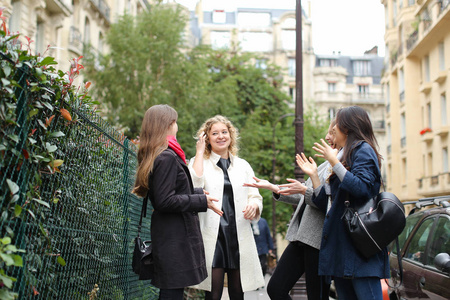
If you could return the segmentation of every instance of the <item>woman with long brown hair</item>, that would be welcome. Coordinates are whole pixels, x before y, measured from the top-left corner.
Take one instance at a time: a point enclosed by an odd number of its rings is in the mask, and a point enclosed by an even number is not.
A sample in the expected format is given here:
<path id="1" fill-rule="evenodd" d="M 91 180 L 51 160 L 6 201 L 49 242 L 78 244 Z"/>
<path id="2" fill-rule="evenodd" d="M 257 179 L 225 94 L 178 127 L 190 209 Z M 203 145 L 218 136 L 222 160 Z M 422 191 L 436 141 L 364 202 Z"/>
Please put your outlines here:
<path id="1" fill-rule="evenodd" d="M 144 197 L 148 196 L 154 208 L 151 225 L 151 231 L 154 265 L 154 278 L 151 283 L 160 289 L 160 299 L 183 299 L 184 287 L 196 284 L 204 280 L 207 275 L 203 242 L 197 212 L 205 212 L 208 208 L 220 216 L 222 212 L 213 203 L 216 199 L 204 194 L 203 188 L 194 189 L 185 160 L 185 155 L 176 139 L 176 134 L 178 130 L 177 119 L 177 112 L 168 105 L 156 105 L 149 108 L 145 114 L 142 125 L 140 136 L 140 144 L 138 154 L 138 167 L 135 185 L 133 192 L 139 196 Z"/>
<path id="2" fill-rule="evenodd" d="M 348 300 L 382 300 L 382 293 L 380 279 L 389 277 L 389 262 L 386 248 L 369 258 L 363 257 L 354 246 L 347 232 L 342 218 L 347 204 L 362 205 L 370 199 L 379 193 L 381 182 L 381 156 L 377 149 L 377 143 L 369 116 L 365 110 L 357 106 L 352 106 L 339 109 L 336 116 L 336 124 L 334 128 L 336 145 L 343 148 L 343 156 L 339 160 L 337 156 L 337 150 L 333 149 L 323 140 L 319 143 L 315 143 L 314 150 L 318 152 L 317 156 L 325 158 L 332 167 L 332 173 L 328 179 L 331 190 L 331 208 L 327 211 L 328 198 L 325 190 L 318 177 L 317 166 L 312 158 L 307 159 L 304 154 L 297 156 L 297 162 L 304 172 L 311 177 L 314 189 L 313 202 L 326 213 L 319 256 L 319 275 L 327 276 L 334 279 L 339 299 Z"/>

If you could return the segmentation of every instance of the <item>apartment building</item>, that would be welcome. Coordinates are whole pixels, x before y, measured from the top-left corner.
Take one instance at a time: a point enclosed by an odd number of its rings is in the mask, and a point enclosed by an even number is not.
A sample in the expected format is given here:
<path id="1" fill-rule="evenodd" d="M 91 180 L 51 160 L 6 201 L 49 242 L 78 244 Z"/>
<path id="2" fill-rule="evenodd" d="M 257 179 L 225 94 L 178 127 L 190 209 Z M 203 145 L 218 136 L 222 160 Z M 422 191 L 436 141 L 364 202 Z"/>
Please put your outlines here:
<path id="1" fill-rule="evenodd" d="M 270 62 L 282 67 L 284 72 L 285 91 L 292 95 L 292 105 L 294 105 L 295 90 L 296 48 L 296 10 L 252 8 L 240 7 L 214 6 L 206 0 L 199 0 L 195 10 L 191 12 L 190 22 L 191 34 L 191 47 L 203 43 L 211 46 L 215 49 L 229 49 L 235 51 L 252 52 L 261 56 L 260 60 L 256 63 L 263 68 Z M 312 45 L 311 23 L 304 9 L 302 15 L 303 78 L 303 99 L 311 99 L 313 95 L 312 77 L 311 76 L 314 65 L 314 55 Z"/>
<path id="2" fill-rule="evenodd" d="M 446 100 L 450 94 L 450 28 L 450 0 L 382 0 L 381 3 L 385 6 L 386 24 L 385 40 L 387 52 L 382 80 L 383 89 L 386 96 L 387 150 L 387 181 L 389 190 L 395 193 L 402 201 L 415 200 L 419 197 L 433 196 L 450 194 L 449 151 L 450 146 L 449 131 L 449 108 Z"/>
<path id="3" fill-rule="evenodd" d="M 347 56 L 336 53 L 329 55 L 316 55 L 315 67 L 313 71 L 314 85 L 314 106 L 321 114 L 327 116 L 331 119 L 334 118 L 337 111 L 340 107 L 355 105 L 360 106 L 366 110 L 370 117 L 379 146 L 380 154 L 386 158 L 386 147 L 385 112 L 385 102 L 381 84 L 381 74 L 383 67 L 384 58 L 378 55 L 377 46 L 372 49 L 367 51 L 362 56 Z"/>
<path id="4" fill-rule="evenodd" d="M 41 0 L 0 0 L 0 7 L 4 8 L 3 16 L 8 17 L 8 29 L 12 32 L 20 32 L 25 43 L 25 35 L 34 41 L 31 45 L 31 52 L 54 57 L 59 64 L 58 68 L 62 70 L 68 70 L 70 60 L 83 54 L 83 46 L 88 45 L 101 54 L 107 51 L 104 40 L 105 35 L 111 25 L 119 16 L 126 12 L 135 15 L 144 9 L 148 9 L 151 1 L 142 0 Z"/>

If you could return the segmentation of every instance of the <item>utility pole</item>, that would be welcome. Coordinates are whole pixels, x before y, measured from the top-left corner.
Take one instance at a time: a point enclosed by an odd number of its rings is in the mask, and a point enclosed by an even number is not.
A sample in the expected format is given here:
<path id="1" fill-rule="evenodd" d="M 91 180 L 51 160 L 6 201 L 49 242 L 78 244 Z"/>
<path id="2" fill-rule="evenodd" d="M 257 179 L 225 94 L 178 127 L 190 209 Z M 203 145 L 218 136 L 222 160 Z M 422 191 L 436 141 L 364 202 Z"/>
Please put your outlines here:
<path id="1" fill-rule="evenodd" d="M 303 83 L 302 64 L 303 60 L 302 53 L 302 13 L 301 0 L 297 0 L 296 3 L 296 81 L 295 104 L 295 115 L 296 115 L 294 123 L 295 129 L 295 152 L 299 154 L 304 151 L 304 146 L 303 142 L 304 138 L 303 130 L 304 126 L 303 113 Z M 300 167 L 295 163 L 294 173 L 297 180 L 304 182 L 304 174 Z"/>

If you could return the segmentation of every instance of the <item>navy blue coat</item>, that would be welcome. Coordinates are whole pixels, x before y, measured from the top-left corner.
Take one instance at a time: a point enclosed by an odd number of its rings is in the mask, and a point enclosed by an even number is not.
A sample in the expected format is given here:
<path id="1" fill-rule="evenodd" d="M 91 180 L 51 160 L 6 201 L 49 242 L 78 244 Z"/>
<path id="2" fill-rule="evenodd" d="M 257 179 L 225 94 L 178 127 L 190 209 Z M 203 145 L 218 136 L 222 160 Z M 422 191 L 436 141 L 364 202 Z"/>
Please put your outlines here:
<path id="1" fill-rule="evenodd" d="M 260 233 L 259 235 L 254 235 L 258 253 L 258 255 L 268 254 L 269 250 L 273 250 L 273 245 L 272 238 L 270 234 L 270 230 L 267 222 L 264 218 L 260 218 L 258 222 L 259 229 Z"/>
<path id="2" fill-rule="evenodd" d="M 154 210 L 151 223 L 151 233 L 155 271 L 152 284 L 159 288 L 168 289 L 181 288 L 199 283 L 207 277 L 205 254 L 198 216 L 196 212 L 203 212 L 207 210 L 207 200 L 201 188 L 194 190 L 189 171 L 185 163 L 172 149 L 168 148 L 155 159 L 153 171 L 149 177 L 149 189 L 150 197 Z"/>
<path id="3" fill-rule="evenodd" d="M 330 184 L 333 203 L 325 218 L 322 237 L 319 260 L 319 274 L 344 278 L 370 277 L 389 278 L 389 262 L 386 248 L 377 254 L 367 259 L 360 255 L 354 246 L 344 226 L 344 222 L 341 218 L 345 210 L 345 206 L 344 202 L 348 196 L 351 204 L 365 201 L 379 193 L 381 176 L 376 153 L 367 142 L 361 142 L 354 150 L 351 156 L 352 163 L 350 169 L 346 173 L 342 182 L 335 174 L 330 177 Z M 313 201 L 320 209 L 326 209 L 328 199 L 323 187 L 317 197 L 313 195 Z"/>

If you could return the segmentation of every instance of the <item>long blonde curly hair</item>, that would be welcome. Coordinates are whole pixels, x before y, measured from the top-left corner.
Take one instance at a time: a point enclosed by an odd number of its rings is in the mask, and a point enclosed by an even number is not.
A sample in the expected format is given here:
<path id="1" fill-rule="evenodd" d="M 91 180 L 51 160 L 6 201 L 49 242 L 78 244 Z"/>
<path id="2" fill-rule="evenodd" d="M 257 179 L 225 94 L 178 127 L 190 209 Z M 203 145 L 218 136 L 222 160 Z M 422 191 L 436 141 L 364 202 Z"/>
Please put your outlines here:
<path id="1" fill-rule="evenodd" d="M 227 126 L 230 136 L 230 144 L 228 150 L 232 155 L 237 156 L 239 150 L 238 145 L 239 134 L 238 130 L 227 117 L 221 115 L 217 115 L 211 118 L 210 118 L 204 122 L 200 128 L 197 133 L 197 137 L 199 137 L 205 133 L 205 141 L 206 145 L 204 155 L 204 157 L 208 159 L 211 154 L 211 146 L 209 138 L 209 134 L 213 125 L 217 123 L 222 123 Z"/>

